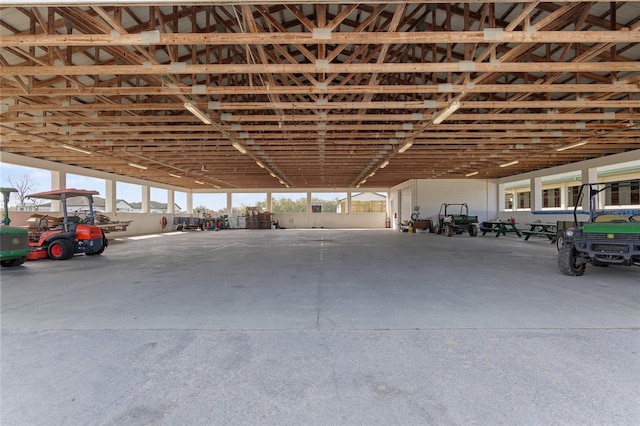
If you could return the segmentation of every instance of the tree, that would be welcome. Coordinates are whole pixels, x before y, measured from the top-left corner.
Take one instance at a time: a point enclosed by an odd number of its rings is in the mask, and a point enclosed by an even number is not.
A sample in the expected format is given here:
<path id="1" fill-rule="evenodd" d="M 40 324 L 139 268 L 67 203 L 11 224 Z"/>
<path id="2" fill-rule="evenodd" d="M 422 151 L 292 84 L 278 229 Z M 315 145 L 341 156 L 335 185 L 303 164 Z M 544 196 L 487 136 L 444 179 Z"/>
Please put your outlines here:
<path id="1" fill-rule="evenodd" d="M 18 198 L 19 202 L 19 206 L 25 207 L 25 201 L 26 197 L 29 193 L 33 192 L 33 181 L 29 172 L 24 175 L 20 177 L 7 176 L 7 180 L 11 186 L 17 190 L 16 194 Z"/>
<path id="2" fill-rule="evenodd" d="M 340 199 L 336 197 L 336 198 L 332 200 L 324 199 L 316 197 L 312 197 L 312 204 L 318 204 L 322 205 L 322 212 L 327 213 L 333 213 L 337 212 L 337 207 L 340 203 Z"/>
<path id="3" fill-rule="evenodd" d="M 307 208 L 307 200 L 305 196 L 296 200 L 289 198 L 273 198 L 272 203 L 273 212 L 278 213 L 302 213 L 306 212 Z"/>

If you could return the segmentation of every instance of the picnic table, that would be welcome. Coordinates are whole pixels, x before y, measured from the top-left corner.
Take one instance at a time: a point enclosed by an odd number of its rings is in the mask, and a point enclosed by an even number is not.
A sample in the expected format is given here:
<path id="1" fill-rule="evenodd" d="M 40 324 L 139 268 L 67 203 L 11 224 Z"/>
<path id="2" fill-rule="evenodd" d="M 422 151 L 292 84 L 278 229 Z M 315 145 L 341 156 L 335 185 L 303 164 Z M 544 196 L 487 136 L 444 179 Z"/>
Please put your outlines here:
<path id="1" fill-rule="evenodd" d="M 557 235 L 557 224 L 553 223 L 534 222 L 534 223 L 527 224 L 531 228 L 528 230 L 522 230 L 521 232 L 525 235 L 524 240 L 527 241 L 532 235 L 545 236 L 549 239 L 551 243 L 555 243 Z"/>
<path id="2" fill-rule="evenodd" d="M 515 222 L 491 221 L 486 221 L 481 223 L 480 230 L 483 236 L 490 232 L 495 232 L 495 237 L 499 237 L 501 235 L 505 235 L 508 233 L 515 233 L 519 237 L 523 237 L 520 231 L 517 227 Z"/>

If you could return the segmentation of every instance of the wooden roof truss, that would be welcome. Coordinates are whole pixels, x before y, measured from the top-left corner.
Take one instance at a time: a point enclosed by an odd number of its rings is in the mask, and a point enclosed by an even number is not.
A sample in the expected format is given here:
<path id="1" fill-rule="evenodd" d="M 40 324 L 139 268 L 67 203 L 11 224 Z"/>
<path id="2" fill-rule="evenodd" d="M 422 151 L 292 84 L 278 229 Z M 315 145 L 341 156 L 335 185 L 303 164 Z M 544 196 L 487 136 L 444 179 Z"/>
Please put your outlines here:
<path id="1" fill-rule="evenodd" d="M 413 178 L 495 178 L 640 148 L 640 2 L 410 3 L 282 3 L 275 4 L 227 3 L 214 2 L 207 5 L 50 6 L 46 7 L 7 6 L 0 8 L 0 131 L 2 151 L 189 188 L 305 188 L 388 187 Z M 433 119 L 451 106 L 455 110 L 439 124 Z M 203 120 L 185 107 L 187 103 L 206 116 Z"/>

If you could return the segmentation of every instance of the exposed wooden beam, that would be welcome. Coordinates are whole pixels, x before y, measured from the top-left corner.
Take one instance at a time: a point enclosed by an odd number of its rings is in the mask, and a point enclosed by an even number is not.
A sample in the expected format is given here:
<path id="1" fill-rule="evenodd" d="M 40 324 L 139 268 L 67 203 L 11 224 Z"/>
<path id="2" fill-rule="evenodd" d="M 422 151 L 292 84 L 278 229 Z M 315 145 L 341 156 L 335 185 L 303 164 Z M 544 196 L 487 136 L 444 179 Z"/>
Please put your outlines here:
<path id="1" fill-rule="evenodd" d="M 599 31 L 595 32 L 573 31 L 504 31 L 497 29 L 487 31 L 417 32 L 359 32 L 349 33 L 331 32 L 329 38 L 314 38 L 313 33 L 278 33 L 274 32 L 234 33 L 171 33 L 152 31 L 136 34 L 109 33 L 54 35 L 15 35 L 3 36 L 0 40 L 0 47 L 26 46 L 76 46 L 80 47 L 97 46 L 137 46 L 213 45 L 246 44 L 256 45 L 321 44 L 350 44 L 447 43 L 483 43 L 492 42 L 530 44 L 549 43 L 640 43 L 640 31 Z"/>
<path id="2" fill-rule="evenodd" d="M 366 93 L 383 94 L 434 94 L 443 92 L 439 85 L 427 84 L 420 85 L 379 85 L 349 86 L 329 85 L 325 88 L 319 88 L 315 86 L 278 86 L 260 87 L 230 86 L 206 86 L 199 89 L 208 95 L 239 94 L 253 94 L 266 95 L 270 93 L 281 94 L 334 94 L 355 93 L 362 94 Z M 479 84 L 475 85 L 455 84 L 449 87 L 452 93 L 478 94 L 483 93 L 513 93 L 517 92 L 532 93 L 640 93 L 640 80 L 632 84 L 618 82 L 607 84 L 553 84 L 549 83 L 513 84 Z M 95 87 L 81 86 L 77 87 L 53 88 L 49 87 L 27 88 L 22 89 L 1 87 L 0 92 L 0 98 L 28 94 L 34 96 L 71 96 L 75 95 L 118 96 L 184 95 L 190 95 L 194 92 L 191 86 L 178 87 L 158 86 L 130 87 Z"/>
<path id="3" fill-rule="evenodd" d="M 562 72 L 604 72 L 616 71 L 637 72 L 639 65 L 635 62 L 575 62 L 568 63 L 546 62 L 529 63 L 511 62 L 462 64 L 455 63 L 424 63 L 420 64 L 406 63 L 362 64 L 330 64 L 323 66 L 312 64 L 192 64 L 180 63 L 169 65 L 127 65 L 91 66 L 1 66 L 0 75 L 5 76 L 19 75 L 26 76 L 43 76 L 60 74 L 77 76 L 82 75 L 114 75 L 217 74 L 255 74 L 266 73 L 279 74 L 312 73 L 417 73 L 459 72 L 472 70 L 478 73 L 505 73 L 509 72 L 520 73 L 542 72 L 549 73 Z"/>

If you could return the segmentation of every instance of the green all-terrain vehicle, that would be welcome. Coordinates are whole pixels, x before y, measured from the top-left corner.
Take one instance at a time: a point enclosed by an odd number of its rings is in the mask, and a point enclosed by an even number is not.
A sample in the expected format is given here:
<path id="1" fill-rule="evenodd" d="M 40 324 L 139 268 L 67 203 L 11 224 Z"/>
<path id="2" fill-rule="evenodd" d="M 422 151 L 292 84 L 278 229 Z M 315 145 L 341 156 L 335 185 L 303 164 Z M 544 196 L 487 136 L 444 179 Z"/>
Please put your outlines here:
<path id="1" fill-rule="evenodd" d="M 468 206 L 466 203 L 458 204 L 452 204 L 442 203 L 437 219 L 437 223 L 435 225 L 434 232 L 438 234 L 443 233 L 450 238 L 454 234 L 461 234 L 464 232 L 468 232 L 470 236 L 475 237 L 478 233 L 478 220 L 477 216 L 470 216 L 468 213 Z"/>
<path id="2" fill-rule="evenodd" d="M 22 228 L 10 226 L 10 221 L 8 209 L 8 203 L 11 192 L 18 192 L 15 188 L 2 188 L 0 190 L 2 194 L 4 205 L 4 217 L 0 225 L 0 266 L 7 267 L 18 266 L 25 262 L 30 251 L 28 240 L 28 231 Z"/>
<path id="3" fill-rule="evenodd" d="M 598 210 L 598 199 L 603 192 L 607 193 L 613 189 L 618 193 L 637 194 L 640 189 L 640 180 L 599 183 L 586 183 L 581 186 L 574 209 L 574 226 L 564 231 L 563 243 L 558 252 L 558 265 L 561 272 L 566 275 L 573 276 L 582 276 L 588 263 L 602 267 L 611 265 L 640 266 L 640 210 Z M 582 205 L 582 199 L 585 195 L 589 197 L 589 221 L 580 226 L 577 217 L 578 207 Z"/>

